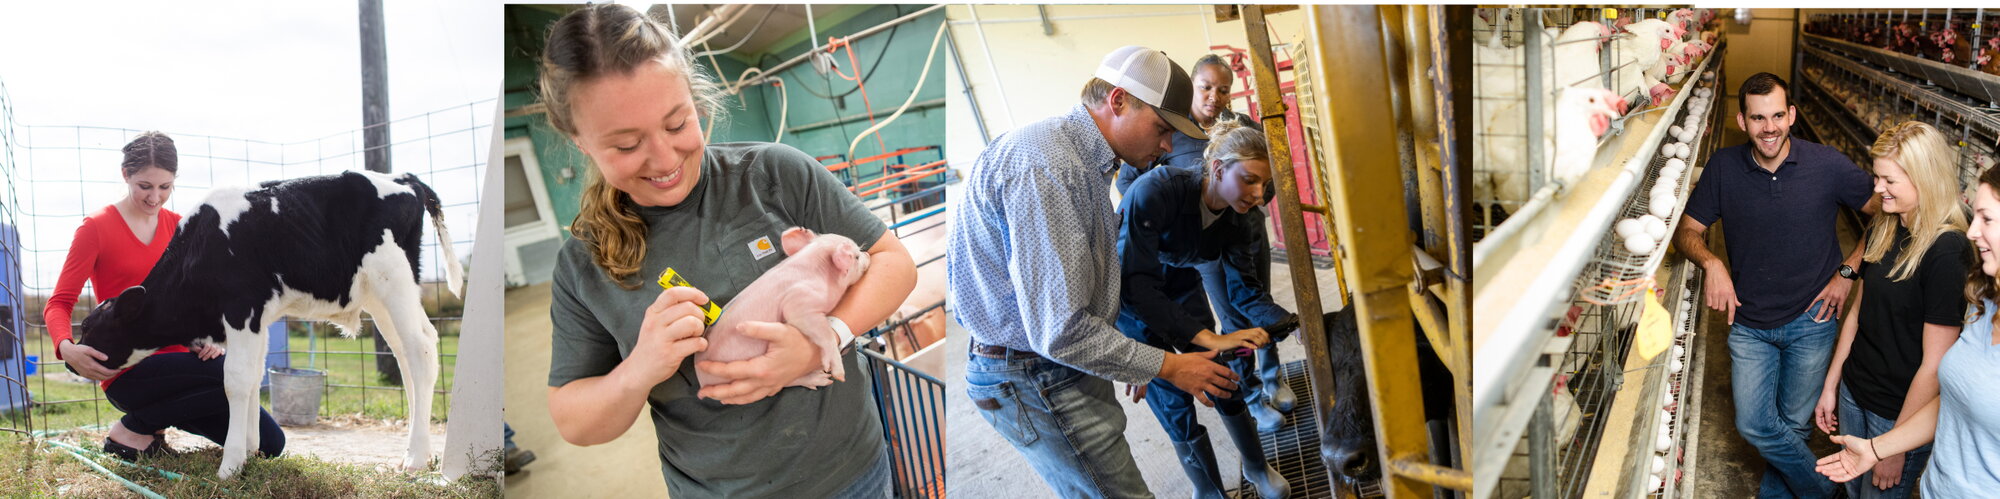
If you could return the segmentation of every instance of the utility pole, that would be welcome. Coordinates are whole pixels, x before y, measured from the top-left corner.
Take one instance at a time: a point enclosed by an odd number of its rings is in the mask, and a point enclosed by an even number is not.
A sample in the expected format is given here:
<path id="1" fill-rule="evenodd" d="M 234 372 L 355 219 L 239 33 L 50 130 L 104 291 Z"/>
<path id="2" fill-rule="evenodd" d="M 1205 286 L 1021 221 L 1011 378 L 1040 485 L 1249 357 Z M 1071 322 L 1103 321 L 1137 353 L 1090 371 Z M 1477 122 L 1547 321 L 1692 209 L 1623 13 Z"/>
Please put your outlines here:
<path id="1" fill-rule="evenodd" d="M 364 138 L 364 158 L 366 170 L 389 174 L 392 170 L 390 160 L 388 110 L 389 100 L 387 84 L 386 43 L 382 0 L 359 0 L 359 12 Z M 376 369 L 387 383 L 402 385 L 397 363 L 390 351 L 377 323 L 377 333 L 374 338 L 377 355 L 375 359 Z M 375 318 L 378 322 L 385 318 Z"/>

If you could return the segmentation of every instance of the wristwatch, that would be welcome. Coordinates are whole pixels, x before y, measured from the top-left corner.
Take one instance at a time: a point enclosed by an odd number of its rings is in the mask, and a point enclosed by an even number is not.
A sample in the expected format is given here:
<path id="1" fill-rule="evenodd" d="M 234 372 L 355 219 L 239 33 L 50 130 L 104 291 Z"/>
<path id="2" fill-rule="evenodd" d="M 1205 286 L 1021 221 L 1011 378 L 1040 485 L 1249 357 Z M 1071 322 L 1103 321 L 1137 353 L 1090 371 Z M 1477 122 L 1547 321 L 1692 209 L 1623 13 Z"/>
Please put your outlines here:
<path id="1" fill-rule="evenodd" d="M 1858 278 L 1858 272 L 1851 266 L 1843 264 L 1839 267 L 1838 276 L 1852 280 Z"/>

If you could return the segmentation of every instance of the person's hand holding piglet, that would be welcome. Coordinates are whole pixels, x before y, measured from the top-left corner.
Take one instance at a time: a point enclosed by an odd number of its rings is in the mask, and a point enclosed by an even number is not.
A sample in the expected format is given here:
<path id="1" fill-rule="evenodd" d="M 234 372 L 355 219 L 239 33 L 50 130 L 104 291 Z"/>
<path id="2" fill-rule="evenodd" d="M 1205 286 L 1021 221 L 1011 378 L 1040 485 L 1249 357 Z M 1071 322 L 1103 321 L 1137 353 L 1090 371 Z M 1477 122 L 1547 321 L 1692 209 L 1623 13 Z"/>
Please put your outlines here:
<path id="1" fill-rule="evenodd" d="M 745 360 L 729 362 L 699 361 L 696 365 L 697 370 L 732 381 L 702 388 L 698 393 L 700 397 L 716 400 L 722 403 L 735 405 L 752 403 L 773 395 L 794 381 L 820 370 L 821 349 L 797 329 L 782 323 L 750 321 L 741 323 L 739 332 L 745 336 L 769 342 L 769 348 L 763 355 Z"/>

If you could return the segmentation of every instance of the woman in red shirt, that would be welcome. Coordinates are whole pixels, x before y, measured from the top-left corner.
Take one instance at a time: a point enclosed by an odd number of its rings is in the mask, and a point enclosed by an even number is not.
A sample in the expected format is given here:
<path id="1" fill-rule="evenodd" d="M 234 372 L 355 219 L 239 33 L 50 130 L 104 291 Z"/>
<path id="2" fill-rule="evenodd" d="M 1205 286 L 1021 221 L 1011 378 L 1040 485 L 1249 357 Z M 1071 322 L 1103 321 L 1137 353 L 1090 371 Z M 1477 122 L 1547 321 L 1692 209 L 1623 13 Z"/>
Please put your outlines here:
<path id="1" fill-rule="evenodd" d="M 72 340 L 72 311 L 85 280 L 90 280 L 95 296 L 115 296 L 124 289 L 141 284 L 167 247 L 180 221 L 180 216 L 163 208 L 173 189 L 177 171 L 177 153 L 172 139 L 159 132 L 145 132 L 123 147 L 121 170 L 129 191 L 127 197 L 86 217 L 76 232 L 44 318 L 58 355 L 74 373 L 100 381 L 107 400 L 126 414 L 111 427 L 103 449 L 127 460 L 168 451 L 161 437 L 167 427 L 176 427 L 220 444 L 226 437 L 229 404 L 223 390 L 223 345 L 165 347 L 130 366 L 107 366 L 99 363 L 106 358 L 101 352 Z M 260 430 L 260 451 L 273 457 L 283 450 L 285 436 L 268 413 L 263 413 Z"/>

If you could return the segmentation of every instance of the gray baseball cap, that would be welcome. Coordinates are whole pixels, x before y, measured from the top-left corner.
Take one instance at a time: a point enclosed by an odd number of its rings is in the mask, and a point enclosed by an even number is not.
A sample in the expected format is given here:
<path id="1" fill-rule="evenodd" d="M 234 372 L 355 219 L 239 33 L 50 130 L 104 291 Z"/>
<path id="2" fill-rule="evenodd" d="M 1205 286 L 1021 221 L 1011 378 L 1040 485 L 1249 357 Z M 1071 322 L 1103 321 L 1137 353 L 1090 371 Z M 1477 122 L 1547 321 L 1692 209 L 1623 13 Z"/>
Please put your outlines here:
<path id="1" fill-rule="evenodd" d="M 1152 107 L 1161 118 L 1182 133 L 1199 140 L 1209 140 L 1203 130 L 1190 117 L 1192 98 L 1192 81 L 1186 71 L 1160 51 L 1134 45 L 1119 48 L 1106 55 L 1094 76 L 1121 88 Z"/>

